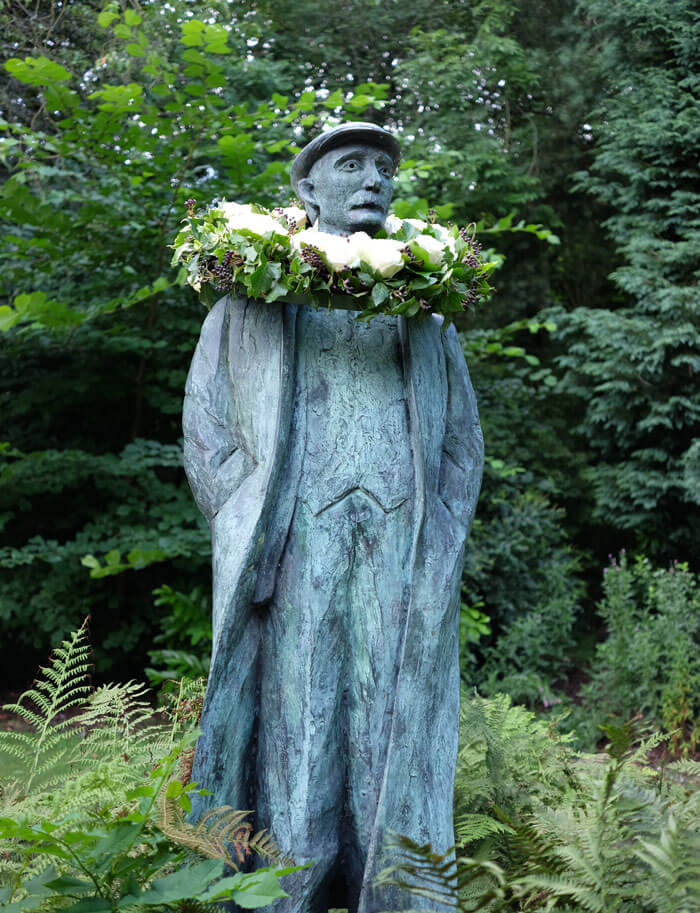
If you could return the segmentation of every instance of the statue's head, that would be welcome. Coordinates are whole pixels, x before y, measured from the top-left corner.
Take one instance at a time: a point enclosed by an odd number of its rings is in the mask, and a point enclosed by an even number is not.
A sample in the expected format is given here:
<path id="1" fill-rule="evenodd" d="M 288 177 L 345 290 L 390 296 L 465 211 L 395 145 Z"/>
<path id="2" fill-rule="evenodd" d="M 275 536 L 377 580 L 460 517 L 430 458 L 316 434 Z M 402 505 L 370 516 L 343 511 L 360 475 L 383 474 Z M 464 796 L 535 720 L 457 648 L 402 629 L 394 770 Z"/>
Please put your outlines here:
<path id="1" fill-rule="evenodd" d="M 303 203 L 312 224 L 318 219 L 319 230 L 334 234 L 347 235 L 354 232 L 363 231 L 373 236 L 382 228 L 387 215 L 393 192 L 392 179 L 398 165 L 400 153 L 398 142 L 391 133 L 373 124 L 347 123 L 316 137 L 297 156 L 292 164 L 291 177 L 292 187 Z"/>

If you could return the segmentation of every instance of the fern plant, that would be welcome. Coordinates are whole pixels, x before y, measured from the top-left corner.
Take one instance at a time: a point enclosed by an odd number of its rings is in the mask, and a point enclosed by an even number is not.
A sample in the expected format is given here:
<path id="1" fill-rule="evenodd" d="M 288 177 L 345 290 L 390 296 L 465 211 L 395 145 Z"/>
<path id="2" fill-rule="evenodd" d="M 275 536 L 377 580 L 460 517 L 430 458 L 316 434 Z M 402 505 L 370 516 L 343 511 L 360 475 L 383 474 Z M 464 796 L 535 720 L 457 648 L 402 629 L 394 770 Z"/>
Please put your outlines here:
<path id="1" fill-rule="evenodd" d="M 32 728 L 30 732 L 11 731 L 3 733 L 0 747 L 15 765 L 15 775 L 21 776 L 25 792 L 29 794 L 40 780 L 46 789 L 59 781 L 67 764 L 75 756 L 76 742 L 69 737 L 74 727 L 69 713 L 83 704 L 91 689 L 88 682 L 90 645 L 87 640 L 87 618 L 82 626 L 52 652 L 48 665 L 40 668 L 45 678 L 36 679 L 33 687 L 22 694 L 14 704 L 5 705 L 4 709 L 14 713 Z"/>
<path id="2" fill-rule="evenodd" d="M 604 728 L 610 744 L 604 754 L 583 754 L 572 751 L 570 735 L 560 736 L 553 726 L 501 695 L 490 700 L 476 696 L 463 701 L 460 748 L 455 789 L 456 854 L 437 855 L 430 846 L 421 847 L 400 837 L 395 865 L 381 874 L 382 881 L 454 909 L 546 913 L 696 913 L 700 908 L 700 763 L 684 759 L 657 770 L 646 759 L 667 738 L 657 733 L 646 734 L 638 721 Z"/>
<path id="3" fill-rule="evenodd" d="M 296 868 L 281 856 L 271 836 L 263 831 L 254 834 L 243 813 L 226 807 L 213 810 L 195 825 L 184 818 L 192 809 L 190 795 L 198 786 L 189 780 L 203 686 L 182 683 L 171 713 L 171 725 L 155 717 L 144 686 L 133 682 L 90 690 L 86 624 L 57 649 L 34 687 L 10 707 L 35 730 L 30 733 L 0 732 L 0 750 L 11 760 L 10 775 L 0 781 L 0 904 L 12 911 L 69 909 L 77 913 L 154 908 L 171 909 L 185 901 L 192 904 L 234 900 L 242 907 L 260 906 L 285 895 L 278 878 Z M 237 864 L 253 856 L 274 864 L 245 873 L 237 871 Z"/>
<path id="4" fill-rule="evenodd" d="M 436 854 L 430 845 L 421 845 L 406 836 L 393 834 L 385 842 L 385 849 L 395 861 L 379 873 L 375 882 L 378 886 L 393 887 L 425 899 L 442 907 L 449 906 L 461 913 L 470 913 L 493 908 L 504 899 L 505 876 L 501 868 L 492 862 L 455 855 L 455 846 L 443 854 Z"/>
<path id="5" fill-rule="evenodd" d="M 639 766 L 651 749 L 659 744 L 658 733 L 640 741 L 637 725 L 606 728 L 610 739 L 608 760 L 603 767 L 595 756 L 581 760 L 587 769 L 581 777 L 581 788 L 576 805 L 535 809 L 522 825 L 512 822 L 528 852 L 519 873 L 512 879 L 511 888 L 529 910 L 539 899 L 543 910 L 570 909 L 600 913 L 664 913 L 681 909 L 674 895 L 679 885 L 697 907 L 700 885 L 696 858 L 685 848 L 696 846 L 700 835 L 696 818 L 693 822 L 685 815 L 680 835 L 674 812 L 683 808 L 686 799 L 664 786 L 655 770 Z M 539 839 L 527 840 L 533 832 Z M 675 846 L 669 835 L 676 835 Z"/>

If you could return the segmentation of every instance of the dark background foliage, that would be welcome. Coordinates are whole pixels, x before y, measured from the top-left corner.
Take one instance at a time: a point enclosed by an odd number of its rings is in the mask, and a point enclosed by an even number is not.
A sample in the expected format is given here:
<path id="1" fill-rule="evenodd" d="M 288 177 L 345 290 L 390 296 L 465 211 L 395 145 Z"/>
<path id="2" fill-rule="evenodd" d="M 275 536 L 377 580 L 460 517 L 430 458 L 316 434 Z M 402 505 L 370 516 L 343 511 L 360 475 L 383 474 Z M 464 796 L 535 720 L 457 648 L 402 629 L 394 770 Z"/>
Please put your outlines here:
<path id="1" fill-rule="evenodd" d="M 480 405 L 489 462 L 464 574 L 464 680 L 541 706 L 585 659 L 605 628 L 594 610 L 608 553 L 643 551 L 656 565 L 694 559 L 697 544 L 700 459 L 697 428 L 700 95 L 700 16 L 688 0 L 420 2 L 339 2 L 310 2 L 109 3 L 39 1 L 30 8 L 11 1 L 0 8 L 5 75 L 0 88 L 1 267 L 0 358 L 0 610 L 5 685 L 21 687 L 49 648 L 90 613 L 98 678 L 141 676 L 157 637 L 159 647 L 204 653 L 209 573 L 209 534 L 192 501 L 180 466 L 180 414 L 184 381 L 203 314 L 191 291 L 177 282 L 167 251 L 189 198 L 287 203 L 289 163 L 297 149 L 330 119 L 371 119 L 399 133 L 405 158 L 396 186 L 396 211 L 414 216 L 437 204 L 442 217 L 477 225 L 481 241 L 505 257 L 492 302 L 463 322 L 463 340 Z"/>

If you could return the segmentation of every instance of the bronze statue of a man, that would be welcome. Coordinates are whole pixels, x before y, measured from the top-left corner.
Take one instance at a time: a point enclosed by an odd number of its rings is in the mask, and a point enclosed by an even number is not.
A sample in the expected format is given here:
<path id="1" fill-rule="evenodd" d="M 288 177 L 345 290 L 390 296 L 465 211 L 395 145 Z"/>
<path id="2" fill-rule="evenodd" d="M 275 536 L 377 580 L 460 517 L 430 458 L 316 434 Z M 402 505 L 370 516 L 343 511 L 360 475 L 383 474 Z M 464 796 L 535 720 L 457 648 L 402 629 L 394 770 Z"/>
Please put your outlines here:
<path id="1" fill-rule="evenodd" d="M 443 853 L 453 842 L 452 798 L 457 748 L 459 697 L 458 638 L 459 592 L 464 546 L 473 517 L 481 478 L 483 445 L 474 395 L 454 326 L 444 333 L 440 319 L 379 316 L 368 323 L 356 321 L 356 312 L 227 296 L 218 302 L 205 321 L 188 378 L 184 408 L 185 466 L 196 501 L 210 522 L 213 542 L 214 649 L 193 776 L 214 793 L 208 804 L 255 810 L 255 826 L 269 828 L 281 849 L 298 863 L 314 860 L 314 865 L 284 880 L 291 897 L 276 904 L 276 911 L 323 911 L 336 906 L 363 913 L 433 905 L 403 892 L 373 886 L 387 831 L 402 833 Z M 394 136 L 375 125 L 350 123 L 318 136 L 302 150 L 292 166 L 292 184 L 319 230 L 336 235 L 379 232 L 387 216 L 400 149 Z"/>

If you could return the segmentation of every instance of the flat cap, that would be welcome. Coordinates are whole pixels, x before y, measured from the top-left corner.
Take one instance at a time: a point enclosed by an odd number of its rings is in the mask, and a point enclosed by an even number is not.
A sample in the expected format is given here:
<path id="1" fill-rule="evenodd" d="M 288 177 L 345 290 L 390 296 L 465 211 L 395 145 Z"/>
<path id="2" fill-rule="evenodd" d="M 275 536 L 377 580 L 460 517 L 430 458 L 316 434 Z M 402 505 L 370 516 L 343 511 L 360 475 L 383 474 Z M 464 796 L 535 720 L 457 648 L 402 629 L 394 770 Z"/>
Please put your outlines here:
<path id="1" fill-rule="evenodd" d="M 390 155 L 395 171 L 400 161 L 400 147 L 398 141 L 391 133 L 375 124 L 360 122 L 347 122 L 319 135 L 309 142 L 295 158 L 291 168 L 291 184 L 294 191 L 298 196 L 298 185 L 301 180 L 307 177 L 314 163 L 331 149 L 354 142 L 365 142 L 382 149 Z"/>

